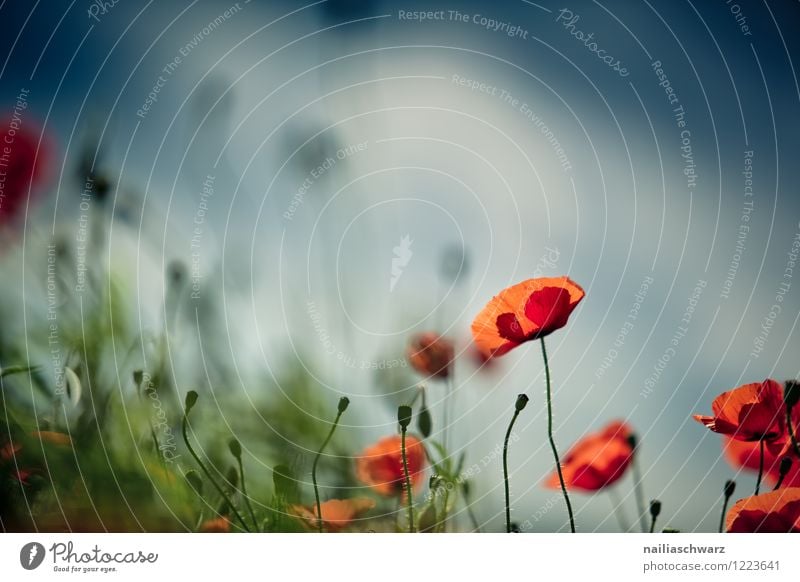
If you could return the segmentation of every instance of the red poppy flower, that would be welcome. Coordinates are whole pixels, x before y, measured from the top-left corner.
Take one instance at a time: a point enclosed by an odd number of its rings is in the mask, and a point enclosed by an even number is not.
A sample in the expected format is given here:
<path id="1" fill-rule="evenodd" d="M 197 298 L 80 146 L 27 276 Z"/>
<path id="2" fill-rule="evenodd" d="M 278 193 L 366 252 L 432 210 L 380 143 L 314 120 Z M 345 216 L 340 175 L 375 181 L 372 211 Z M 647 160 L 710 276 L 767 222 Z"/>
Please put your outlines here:
<path id="1" fill-rule="evenodd" d="M 382 439 L 375 444 L 367 448 L 356 461 L 357 478 L 381 495 L 389 496 L 402 494 L 404 487 L 404 474 L 401 450 L 401 436 L 390 436 Z M 420 488 L 424 481 L 423 471 L 425 467 L 426 459 L 424 448 L 421 442 L 413 436 L 406 436 L 406 453 L 409 476 L 412 486 L 416 490 Z"/>
<path id="2" fill-rule="evenodd" d="M 800 533 L 800 487 L 778 489 L 774 491 L 741 499 L 731 508 L 726 517 L 726 530 L 731 533 Z"/>
<path id="3" fill-rule="evenodd" d="M 454 356 L 454 347 L 452 342 L 448 339 L 431 332 L 425 332 L 412 336 L 406 351 L 407 358 L 412 367 L 422 376 L 445 379 L 449 376 Z"/>
<path id="4" fill-rule="evenodd" d="M 230 520 L 225 515 L 217 518 L 207 520 L 202 523 L 199 529 L 200 533 L 226 533 L 230 532 Z"/>
<path id="5" fill-rule="evenodd" d="M 486 355 L 500 356 L 527 341 L 542 338 L 566 325 L 570 315 L 577 305 L 585 296 L 584 289 L 565 276 L 557 278 L 540 278 L 530 279 L 505 289 L 491 299 L 475 319 L 472 325 L 472 331 L 475 343 Z"/>
<path id="6" fill-rule="evenodd" d="M 613 421 L 600 431 L 583 437 L 569 450 L 562 462 L 562 473 L 567 488 L 588 491 L 596 491 L 612 484 L 622 477 L 632 460 L 633 452 L 630 441 L 632 430 L 627 424 L 621 421 Z M 556 489 L 560 487 L 557 471 L 553 471 L 544 484 L 548 487 Z"/>
<path id="7" fill-rule="evenodd" d="M 0 129 L 0 143 L 9 150 L 0 149 L 0 225 L 13 222 L 25 208 L 25 203 L 31 190 L 41 181 L 50 157 L 49 141 L 44 139 L 40 147 L 39 135 L 27 128 L 16 129 L 7 124 Z M 9 116 L 3 116 L 4 121 Z"/>
<path id="8" fill-rule="evenodd" d="M 333 499 L 320 504 L 323 527 L 329 532 L 340 532 L 348 526 L 356 519 L 374 507 L 376 503 L 370 498 L 357 498 L 342 500 Z M 309 528 L 317 529 L 317 517 L 316 506 L 310 507 L 296 505 L 291 507 L 291 511 L 305 522 Z"/>
<path id="9" fill-rule="evenodd" d="M 786 434 L 782 388 L 778 382 L 768 379 L 760 383 L 747 384 L 721 394 L 715 398 L 712 404 L 713 416 L 694 415 L 695 419 L 714 431 L 742 441 L 758 441 L 763 440 L 776 452 L 785 444 Z"/>

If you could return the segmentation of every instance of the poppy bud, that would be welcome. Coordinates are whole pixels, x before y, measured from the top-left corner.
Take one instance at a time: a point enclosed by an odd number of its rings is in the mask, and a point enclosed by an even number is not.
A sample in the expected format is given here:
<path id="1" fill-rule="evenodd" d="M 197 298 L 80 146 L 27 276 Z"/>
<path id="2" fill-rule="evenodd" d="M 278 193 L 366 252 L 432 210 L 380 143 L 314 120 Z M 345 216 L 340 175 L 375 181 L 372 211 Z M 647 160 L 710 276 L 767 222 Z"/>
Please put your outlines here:
<path id="1" fill-rule="evenodd" d="M 338 410 L 339 414 L 341 414 L 345 412 L 348 407 L 350 402 L 348 397 L 341 397 L 338 404 Z"/>
<path id="2" fill-rule="evenodd" d="M 236 438 L 232 438 L 228 443 L 229 449 L 232 455 L 237 459 L 241 459 L 242 450 L 240 442 Z"/>
<path id="3" fill-rule="evenodd" d="M 198 394 L 195 390 L 190 390 L 187 394 L 185 400 L 185 414 L 189 415 L 188 414 L 195 405 L 198 399 Z"/>
<path id="4" fill-rule="evenodd" d="M 659 516 L 661 509 L 661 502 L 658 500 L 652 500 L 650 503 L 650 514 L 653 519 L 655 519 Z"/>
<path id="5" fill-rule="evenodd" d="M 135 370 L 133 373 L 133 379 L 134 383 L 137 387 L 138 389 L 141 385 L 143 380 L 143 371 L 141 370 Z"/>
<path id="6" fill-rule="evenodd" d="M 398 409 L 398 421 L 402 429 L 405 430 L 409 425 L 411 421 L 412 415 L 412 410 L 410 406 L 401 405 Z"/>
<path id="7" fill-rule="evenodd" d="M 417 424 L 419 431 L 423 438 L 428 438 L 432 432 L 432 416 L 426 405 L 423 396 L 423 404 L 418 415 Z"/>
<path id="8" fill-rule="evenodd" d="M 732 497 L 734 493 L 736 485 L 735 481 L 731 480 L 726 480 L 724 487 L 724 494 L 726 498 Z"/>
<path id="9" fill-rule="evenodd" d="M 635 433 L 630 433 L 627 438 L 628 443 L 631 449 L 634 450 L 636 449 L 638 442 L 638 441 L 637 437 Z"/>
<path id="10" fill-rule="evenodd" d="M 518 523 L 514 522 L 513 521 L 510 525 L 510 533 L 521 533 L 520 527 Z"/>
<path id="11" fill-rule="evenodd" d="M 429 479 L 429 488 L 432 492 L 433 491 L 439 487 L 442 483 L 442 481 L 441 477 L 437 474 L 433 474 Z"/>
<path id="12" fill-rule="evenodd" d="M 784 401 L 787 407 L 791 410 L 800 400 L 800 382 L 793 380 L 786 380 L 784 388 Z"/>
<path id="13" fill-rule="evenodd" d="M 528 396 L 524 394 L 519 394 L 516 400 L 515 406 L 515 410 L 518 412 L 522 411 L 526 406 L 529 400 Z"/>
<path id="14" fill-rule="evenodd" d="M 200 496 L 202 496 L 203 484 L 202 480 L 198 474 L 195 470 L 189 470 L 185 475 L 186 480 L 194 491 Z"/>

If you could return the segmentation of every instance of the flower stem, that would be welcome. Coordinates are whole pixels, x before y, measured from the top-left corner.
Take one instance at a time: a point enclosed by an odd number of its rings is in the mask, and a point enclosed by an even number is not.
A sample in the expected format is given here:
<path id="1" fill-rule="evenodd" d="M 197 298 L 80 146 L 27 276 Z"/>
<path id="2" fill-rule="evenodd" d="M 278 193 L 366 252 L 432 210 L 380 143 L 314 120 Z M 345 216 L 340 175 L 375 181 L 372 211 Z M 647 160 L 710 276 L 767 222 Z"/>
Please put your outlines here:
<path id="1" fill-rule="evenodd" d="M 336 417 L 329 433 L 316 455 L 312 468 L 312 479 L 315 495 L 316 506 L 317 526 L 319 533 L 323 533 L 323 522 L 321 512 L 321 505 L 318 485 L 316 476 L 317 466 L 322 454 L 329 443 L 338 425 L 340 419 L 344 411 L 340 409 L 337 413 Z"/>
<path id="2" fill-rule="evenodd" d="M 473 527 L 473 532 L 481 533 L 481 528 L 479 523 L 474 513 L 472 506 L 470 494 L 470 487 L 467 481 L 463 481 L 462 484 L 463 497 L 469 518 Z"/>
<path id="3" fill-rule="evenodd" d="M 722 533 L 723 531 L 727 508 L 729 501 L 733 494 L 735 490 L 735 482 L 731 480 L 725 481 L 724 490 L 724 498 L 718 532 Z"/>
<path id="4" fill-rule="evenodd" d="M 251 531 L 247 524 L 233 504 L 232 500 L 228 496 L 217 482 L 213 478 L 210 472 L 202 462 L 197 454 L 192 447 L 188 438 L 187 431 L 188 416 L 185 412 L 182 419 L 182 435 L 185 443 L 191 455 L 209 480 L 234 514 L 241 523 L 245 531 Z"/>
<path id="5" fill-rule="evenodd" d="M 646 533 L 646 522 L 644 496 L 642 483 L 642 479 L 638 463 L 638 443 L 632 454 L 632 466 L 634 482 L 634 490 L 639 518 L 640 525 L 642 533 Z"/>
<path id="6" fill-rule="evenodd" d="M 553 421 L 552 406 L 551 381 L 548 361 L 544 338 L 541 338 L 542 353 L 545 367 L 546 377 L 546 387 L 547 385 L 546 395 L 548 418 L 548 438 L 556 463 L 556 467 L 561 489 L 565 500 L 568 512 L 571 532 L 575 533 L 575 529 L 574 518 L 572 508 L 563 477 L 559 456 L 553 437 Z"/>
<path id="7" fill-rule="evenodd" d="M 412 495 L 410 476 L 409 474 L 406 447 L 406 436 L 407 428 L 402 426 L 401 433 L 401 451 L 406 492 L 407 496 L 409 527 L 409 532 L 414 534 L 414 519 Z"/>
<path id="8" fill-rule="evenodd" d="M 793 450 L 796 456 L 800 457 L 800 446 L 799 446 L 792 422 L 792 407 L 786 405 L 786 419 L 788 431 L 790 437 Z"/>
<path id="9" fill-rule="evenodd" d="M 511 420 L 509 424 L 505 435 L 503 447 L 503 470 L 504 480 L 505 502 L 506 526 L 507 533 L 511 533 L 512 529 L 511 523 L 510 506 L 510 496 L 508 470 L 508 444 L 513 427 L 519 414 L 523 407 L 517 405 Z M 521 394 L 519 398 L 523 398 Z"/>
<path id="10" fill-rule="evenodd" d="M 609 494 L 609 498 L 613 507 L 615 517 L 622 532 L 625 533 L 629 532 L 630 527 L 622 505 L 622 502 L 616 490 L 612 487 L 608 487 L 607 490 Z"/>
<path id="11" fill-rule="evenodd" d="M 246 490 L 245 477 L 243 467 L 243 463 L 241 456 L 237 459 L 238 461 L 239 470 L 240 476 L 240 481 L 242 490 L 242 494 L 252 520 L 257 531 L 259 526 L 254 511 L 252 507 L 251 502 Z"/>
<path id="12" fill-rule="evenodd" d="M 760 454 L 758 475 L 757 478 L 755 490 L 755 495 L 759 495 L 760 486 L 763 474 L 764 464 L 764 439 L 760 439 L 759 442 Z"/>

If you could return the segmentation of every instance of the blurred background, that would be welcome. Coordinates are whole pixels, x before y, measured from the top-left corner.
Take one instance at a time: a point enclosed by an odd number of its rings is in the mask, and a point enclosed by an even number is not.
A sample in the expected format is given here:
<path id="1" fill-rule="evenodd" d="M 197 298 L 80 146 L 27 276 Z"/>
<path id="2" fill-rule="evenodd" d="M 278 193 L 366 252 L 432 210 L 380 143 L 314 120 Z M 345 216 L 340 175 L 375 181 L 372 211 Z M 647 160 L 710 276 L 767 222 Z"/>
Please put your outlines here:
<path id="1" fill-rule="evenodd" d="M 0 4 L 0 100 L 4 130 L 16 123 L 32 134 L 43 170 L 25 202 L 5 216 L 0 239 L 0 366 L 37 365 L 34 375 L 9 378 L 3 395 L 33 418 L 57 424 L 48 403 L 64 389 L 63 365 L 77 368 L 84 396 L 66 410 L 60 426 L 99 417 L 93 394 L 103 392 L 119 407 L 109 427 L 99 430 L 109 450 L 90 461 L 108 470 L 116 447 L 140 444 L 151 410 L 137 401 L 133 370 L 156 376 L 169 426 L 179 429 L 182 394 L 199 391 L 196 435 L 210 456 L 222 455 L 229 434 L 241 439 L 255 497 L 270 488 L 275 464 L 292 465 L 307 488 L 311 461 L 344 394 L 352 400 L 325 470 L 330 487 L 356 488 L 347 458 L 396 428 L 396 406 L 412 399 L 420 379 L 404 358 L 411 334 L 432 329 L 457 345 L 450 447 L 479 469 L 471 483 L 473 510 L 484 531 L 503 530 L 502 473 L 498 451 L 518 392 L 532 399 L 519 419 L 511 455 L 514 517 L 528 531 L 565 531 L 564 502 L 541 482 L 553 467 L 545 433 L 544 372 L 536 344 L 484 365 L 474 358 L 468 329 L 475 314 L 502 288 L 533 276 L 569 275 L 588 292 L 568 326 L 548 339 L 555 394 L 556 441 L 561 449 L 613 419 L 625 419 L 638 431 L 644 493 L 664 503 L 660 523 L 687 531 L 716 531 L 724 481 L 738 473 L 721 458 L 720 439 L 690 418 L 708 412 L 716 394 L 747 382 L 798 377 L 800 283 L 794 271 L 800 236 L 799 116 L 800 2 L 578 1 L 565 5 L 548 2 L 279 1 L 65 2 L 9 0 Z M 619 531 L 607 493 L 573 495 L 579 531 Z M 426 398 L 434 416 L 434 439 L 442 432 L 444 384 L 430 381 Z M 631 519 L 636 508 L 629 475 L 614 488 Z M 116 468 L 106 486 L 131 499 Z M 470 529 L 463 505 L 456 508 L 456 529 Z M 181 471 L 194 467 L 178 442 Z M 148 463 L 140 454 L 132 463 L 138 471 Z M 743 490 L 755 479 L 739 473 Z"/>

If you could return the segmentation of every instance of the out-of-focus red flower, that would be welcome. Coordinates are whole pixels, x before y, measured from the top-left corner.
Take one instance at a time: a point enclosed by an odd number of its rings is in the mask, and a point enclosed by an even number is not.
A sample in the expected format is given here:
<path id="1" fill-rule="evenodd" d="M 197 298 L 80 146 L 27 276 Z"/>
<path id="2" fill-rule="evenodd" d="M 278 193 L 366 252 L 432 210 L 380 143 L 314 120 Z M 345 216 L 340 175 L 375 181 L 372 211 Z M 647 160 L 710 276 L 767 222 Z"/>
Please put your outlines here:
<path id="1" fill-rule="evenodd" d="M 726 530 L 731 533 L 800 533 L 800 487 L 791 487 L 745 498 L 738 501 L 729 511 L 726 517 Z"/>
<path id="2" fill-rule="evenodd" d="M 715 398 L 712 404 L 713 416 L 694 415 L 695 419 L 713 431 L 744 441 L 763 441 L 776 454 L 786 443 L 787 433 L 786 429 L 782 385 L 773 380 L 768 379 L 762 382 L 747 384 L 721 394 Z"/>
<path id="3" fill-rule="evenodd" d="M 217 518 L 207 520 L 202 523 L 199 529 L 200 533 L 226 533 L 230 532 L 230 519 L 226 516 L 222 516 Z"/>
<path id="4" fill-rule="evenodd" d="M 412 336 L 406 351 L 407 358 L 412 367 L 422 376 L 444 379 L 450 375 L 454 357 L 454 345 L 450 340 L 433 332 L 424 332 Z"/>
<path id="5" fill-rule="evenodd" d="M 61 446 L 71 446 L 72 444 L 71 438 L 66 434 L 60 432 L 50 431 L 35 431 L 31 433 L 32 438 L 37 438 L 44 443 L 54 444 Z"/>
<path id="6" fill-rule="evenodd" d="M 323 528 L 331 532 L 339 532 L 346 528 L 355 520 L 374 507 L 376 503 L 370 498 L 356 498 L 343 500 L 333 499 L 320 504 Z M 310 507 L 296 505 L 291 507 L 291 511 L 303 520 L 308 527 L 313 529 L 317 529 L 317 519 L 316 506 Z"/>
<path id="7" fill-rule="evenodd" d="M 586 294 L 579 285 L 565 276 L 557 278 L 540 278 L 530 279 L 507 288 L 491 299 L 473 321 L 472 331 L 475 344 L 488 356 L 502 356 L 514 348 L 528 341 L 542 338 L 565 326 L 571 313 Z"/>
<path id="8" fill-rule="evenodd" d="M 40 139 L 40 135 L 26 127 L 12 127 L 10 123 L 11 115 L 3 115 L 0 130 L 0 226 L 13 223 L 24 210 L 29 193 L 33 195 L 47 173 L 46 169 L 50 161 L 52 148 L 48 138 Z"/>
<path id="9" fill-rule="evenodd" d="M 0 450 L 0 461 L 8 461 L 12 459 L 21 449 L 21 445 L 17 444 L 13 444 L 12 442 L 7 442 Z"/>
<path id="10" fill-rule="evenodd" d="M 569 450 L 562 462 L 562 473 L 567 488 L 588 491 L 596 491 L 612 484 L 622 477 L 632 460 L 634 454 L 630 440 L 633 430 L 623 421 L 613 421 L 600 431 L 583 437 Z M 544 484 L 550 488 L 560 488 L 557 471 L 553 471 Z"/>
<path id="11" fill-rule="evenodd" d="M 385 496 L 400 495 L 404 492 L 404 474 L 401 450 L 401 436 L 389 436 L 380 440 L 375 444 L 365 449 L 356 462 L 356 470 L 358 479 L 378 493 Z M 424 473 L 426 458 L 423 444 L 416 438 L 409 435 L 406 439 L 406 453 L 408 469 L 412 488 L 416 490 L 420 488 L 424 481 Z"/>

